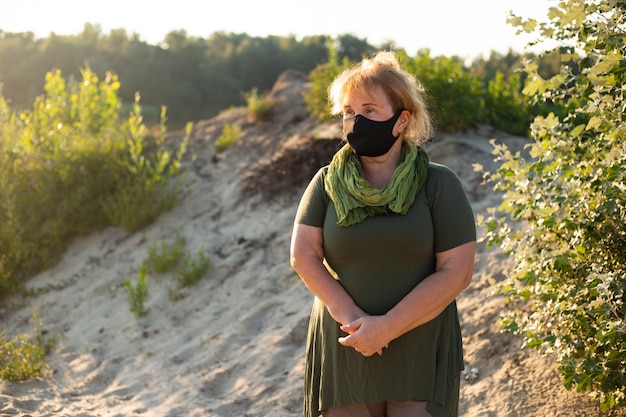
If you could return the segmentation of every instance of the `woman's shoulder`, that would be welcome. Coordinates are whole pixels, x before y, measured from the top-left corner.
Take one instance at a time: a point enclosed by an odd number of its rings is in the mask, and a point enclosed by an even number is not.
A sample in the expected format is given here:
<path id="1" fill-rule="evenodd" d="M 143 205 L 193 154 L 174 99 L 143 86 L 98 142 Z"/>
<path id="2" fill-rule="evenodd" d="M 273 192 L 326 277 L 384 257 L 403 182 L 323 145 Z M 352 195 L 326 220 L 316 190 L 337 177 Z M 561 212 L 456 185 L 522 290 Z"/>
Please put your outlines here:
<path id="1" fill-rule="evenodd" d="M 327 174 L 329 167 L 329 165 L 325 165 L 321 167 L 320 167 L 315 173 L 312 178 L 312 181 L 323 181 L 325 177 Z"/>
<path id="2" fill-rule="evenodd" d="M 428 175 L 429 179 L 441 180 L 458 178 L 457 174 L 449 167 L 445 165 L 434 162 L 429 162 Z"/>
<path id="3" fill-rule="evenodd" d="M 323 182 L 327 174 L 329 168 L 328 164 L 315 169 L 312 175 L 309 179 L 309 183 L 316 183 L 321 181 Z"/>
<path id="4" fill-rule="evenodd" d="M 450 167 L 438 163 L 430 162 L 426 182 L 424 188 L 429 201 L 436 201 L 438 196 L 440 197 L 444 195 L 456 195 L 459 197 L 465 196 L 465 191 L 461 180 L 455 172 Z"/>
<path id="5" fill-rule="evenodd" d="M 317 171 L 315 171 L 315 175 L 313 176 L 324 175 L 326 174 L 328 170 L 330 165 L 328 164 L 327 164 L 317 168 Z"/>

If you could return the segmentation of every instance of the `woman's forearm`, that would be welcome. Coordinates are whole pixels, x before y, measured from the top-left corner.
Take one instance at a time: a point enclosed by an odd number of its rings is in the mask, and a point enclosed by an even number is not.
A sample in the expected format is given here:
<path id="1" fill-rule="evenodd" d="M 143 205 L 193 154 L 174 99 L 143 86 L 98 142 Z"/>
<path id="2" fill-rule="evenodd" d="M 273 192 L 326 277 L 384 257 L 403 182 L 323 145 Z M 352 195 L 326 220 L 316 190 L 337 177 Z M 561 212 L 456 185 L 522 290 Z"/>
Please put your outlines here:
<path id="1" fill-rule="evenodd" d="M 292 266 L 310 292 L 322 301 L 325 305 L 332 317 L 340 324 L 346 324 L 366 314 L 354 303 L 354 301 L 337 280 L 334 279 L 323 263 L 313 260 L 299 262 L 293 263 Z"/>
<path id="2" fill-rule="evenodd" d="M 334 277 L 324 263 L 321 240 L 321 229 L 314 228 L 309 226 L 297 225 L 292 241 L 290 263 L 293 269 L 298 275 L 310 292 L 324 303 L 332 317 L 341 324 L 346 324 L 366 314 L 355 304 L 351 297 Z"/>
<path id="3" fill-rule="evenodd" d="M 454 249 L 455 253 L 450 256 L 444 257 L 438 270 L 419 284 L 384 316 L 394 339 L 409 331 L 430 321 L 442 313 L 469 284 L 471 280 L 475 247 L 475 242 L 471 242 Z"/>

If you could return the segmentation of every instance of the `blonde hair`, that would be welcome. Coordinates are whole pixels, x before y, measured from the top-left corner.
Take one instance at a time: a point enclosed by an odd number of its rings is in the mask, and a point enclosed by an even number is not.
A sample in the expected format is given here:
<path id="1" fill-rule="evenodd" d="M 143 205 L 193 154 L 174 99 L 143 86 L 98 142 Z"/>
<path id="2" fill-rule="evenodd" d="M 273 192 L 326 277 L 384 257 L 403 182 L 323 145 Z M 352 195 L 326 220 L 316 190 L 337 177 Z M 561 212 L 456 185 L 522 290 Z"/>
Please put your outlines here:
<path id="1" fill-rule="evenodd" d="M 395 53 L 389 51 L 377 52 L 373 57 L 365 59 L 338 75 L 331 84 L 328 90 L 328 96 L 331 107 L 331 115 L 337 115 L 342 113 L 344 100 L 356 91 L 362 90 L 371 95 L 378 89 L 382 90 L 389 100 L 395 112 L 401 109 L 407 110 L 412 114 L 409 123 L 403 133 L 404 140 L 412 140 L 419 144 L 423 143 L 431 137 L 433 130 L 431 119 L 424 98 L 425 91 L 422 85 L 414 76 L 401 68 Z"/>

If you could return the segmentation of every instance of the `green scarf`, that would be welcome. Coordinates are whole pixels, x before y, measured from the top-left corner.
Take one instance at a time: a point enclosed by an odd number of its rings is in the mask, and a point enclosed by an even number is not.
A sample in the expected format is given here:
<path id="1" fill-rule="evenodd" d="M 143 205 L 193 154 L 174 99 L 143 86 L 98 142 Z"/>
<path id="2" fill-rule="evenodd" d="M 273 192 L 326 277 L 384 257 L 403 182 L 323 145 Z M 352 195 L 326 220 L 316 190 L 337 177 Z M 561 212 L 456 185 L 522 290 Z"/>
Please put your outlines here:
<path id="1" fill-rule="evenodd" d="M 400 161 L 388 185 L 381 189 L 374 188 L 362 177 L 362 168 L 359 158 L 347 143 L 334 155 L 325 178 L 325 189 L 330 198 L 334 203 L 338 218 L 337 224 L 341 226 L 350 226 L 361 222 L 368 217 L 380 214 L 406 214 L 417 194 L 424 184 L 426 179 L 429 161 L 426 151 L 421 147 L 414 144 L 405 143 L 403 147 Z"/>

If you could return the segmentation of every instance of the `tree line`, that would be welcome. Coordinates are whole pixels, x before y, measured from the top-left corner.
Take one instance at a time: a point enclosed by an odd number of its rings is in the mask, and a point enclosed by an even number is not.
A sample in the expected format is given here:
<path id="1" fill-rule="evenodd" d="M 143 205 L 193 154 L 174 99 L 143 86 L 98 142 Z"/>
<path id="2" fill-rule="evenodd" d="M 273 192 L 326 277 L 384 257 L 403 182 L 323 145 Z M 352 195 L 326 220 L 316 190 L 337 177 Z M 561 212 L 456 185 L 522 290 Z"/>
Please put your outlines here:
<path id="1" fill-rule="evenodd" d="M 206 38 L 190 36 L 183 30 L 170 31 L 158 45 L 148 44 L 136 34 L 129 34 L 123 29 L 115 29 L 103 34 L 100 26 L 87 23 L 80 34 L 62 36 L 51 33 L 47 38 L 36 38 L 32 32 L 12 33 L 0 30 L 0 92 L 14 109 L 28 108 L 37 96 L 43 93 L 46 72 L 58 69 L 66 77 L 81 80 L 81 69 L 88 68 L 103 79 L 106 72 L 115 72 L 121 83 L 119 93 L 120 99 L 129 106 L 135 101 L 136 93 L 140 93 L 144 116 L 149 121 L 158 122 L 161 106 L 166 106 L 169 126 L 182 127 L 188 122 L 209 118 L 230 107 L 245 105 L 245 93 L 253 90 L 261 92 L 268 91 L 280 73 L 287 69 L 294 69 L 308 73 L 328 61 L 329 52 L 335 50 L 341 60 L 356 61 L 378 49 L 391 49 L 402 52 L 392 44 L 372 45 L 365 40 L 347 33 L 332 39 L 325 35 L 310 36 L 299 39 L 294 36 L 253 37 L 243 33 L 215 32 Z M 494 51 L 488 57 L 478 56 L 468 65 L 459 57 L 447 57 L 486 86 L 500 73 L 508 77 L 514 74 L 528 55 L 509 50 L 505 55 Z M 557 56 L 533 57 L 540 60 L 540 69 L 547 78 L 557 72 L 560 64 Z M 429 56 L 429 51 L 418 51 L 418 56 Z"/>

